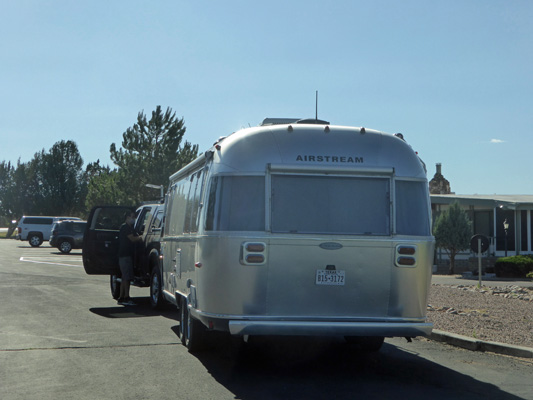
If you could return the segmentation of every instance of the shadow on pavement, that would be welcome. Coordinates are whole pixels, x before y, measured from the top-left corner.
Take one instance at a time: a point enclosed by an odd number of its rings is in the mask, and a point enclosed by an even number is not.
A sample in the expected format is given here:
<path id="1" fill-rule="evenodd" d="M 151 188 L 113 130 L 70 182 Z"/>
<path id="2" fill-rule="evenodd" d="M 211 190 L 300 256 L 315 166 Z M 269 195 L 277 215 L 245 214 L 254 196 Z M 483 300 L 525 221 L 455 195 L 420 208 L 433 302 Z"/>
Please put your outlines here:
<path id="1" fill-rule="evenodd" d="M 63 253 L 60 251 L 51 252 L 51 254 L 55 255 L 64 256 L 82 256 L 82 251 L 80 250 L 72 250 L 71 252 L 67 253 Z"/>
<path id="2" fill-rule="evenodd" d="M 171 305 L 165 305 L 160 309 L 154 309 L 151 307 L 149 298 L 145 297 L 138 297 L 132 299 L 136 306 L 129 306 L 115 305 L 110 307 L 90 308 L 89 311 L 102 317 L 109 318 L 138 318 L 164 316 L 163 317 L 175 320 L 177 317 L 176 307 Z"/>
<path id="3" fill-rule="evenodd" d="M 385 343 L 379 353 L 364 353 L 339 338 L 280 337 L 272 338 L 255 338 L 242 349 L 237 350 L 228 335 L 220 335 L 217 339 L 217 348 L 195 354 L 215 379 L 233 393 L 236 398 L 245 400 L 278 399 L 414 399 L 485 399 L 490 398 L 508 400 L 520 398 L 502 391 L 497 386 L 483 382 L 430 361 L 415 354 Z"/>

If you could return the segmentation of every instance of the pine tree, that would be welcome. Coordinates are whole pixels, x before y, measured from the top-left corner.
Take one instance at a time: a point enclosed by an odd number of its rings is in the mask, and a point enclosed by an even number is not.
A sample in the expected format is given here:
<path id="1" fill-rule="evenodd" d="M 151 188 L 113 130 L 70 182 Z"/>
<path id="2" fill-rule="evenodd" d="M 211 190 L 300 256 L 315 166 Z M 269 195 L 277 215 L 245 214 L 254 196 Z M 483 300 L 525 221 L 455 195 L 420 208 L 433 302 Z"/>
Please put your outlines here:
<path id="1" fill-rule="evenodd" d="M 137 122 L 123 133 L 122 148 L 118 149 L 114 142 L 110 147 L 111 159 L 118 168 L 116 177 L 119 187 L 126 193 L 132 204 L 136 204 L 140 202 L 154 197 L 154 191 L 146 188 L 145 184 L 167 185 L 169 176 L 193 160 L 198 155 L 198 146 L 182 140 L 186 130 L 183 119 L 176 118 L 176 114 L 169 108 L 163 113 L 161 106 L 157 106 L 149 121 L 143 111 L 138 114 Z"/>
<path id="2" fill-rule="evenodd" d="M 449 256 L 450 262 L 449 275 L 454 274 L 455 262 L 455 258 L 458 253 L 469 248 L 470 244 L 470 238 L 472 234 L 472 228 L 471 223 L 465 211 L 461 209 L 458 203 L 454 201 L 447 210 L 441 213 L 437 219 L 434 226 L 434 234 L 437 246 L 445 250 Z"/>

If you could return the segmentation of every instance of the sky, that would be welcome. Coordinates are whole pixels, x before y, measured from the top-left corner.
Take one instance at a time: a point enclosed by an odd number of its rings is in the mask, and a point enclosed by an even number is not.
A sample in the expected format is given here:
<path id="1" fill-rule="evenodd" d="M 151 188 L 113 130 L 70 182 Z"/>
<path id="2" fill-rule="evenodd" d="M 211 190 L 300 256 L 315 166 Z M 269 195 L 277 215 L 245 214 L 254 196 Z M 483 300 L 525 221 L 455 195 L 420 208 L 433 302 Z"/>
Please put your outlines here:
<path id="1" fill-rule="evenodd" d="M 314 117 L 318 90 L 318 117 L 336 125 L 361 126 L 390 133 L 400 132 L 428 166 L 428 180 L 434 176 L 436 163 L 442 163 L 442 173 L 456 194 L 533 194 L 533 2 L 529 0 L 336 0 L 326 1 L 302 0 L 266 1 L 100 0 L 72 1 L 48 0 L 0 1 L 0 161 L 29 162 L 37 151 L 48 150 L 60 140 L 74 140 L 86 164 L 97 160 L 114 168 L 109 156 L 110 144 L 121 145 L 123 132 L 135 124 L 139 111 L 149 116 L 158 105 L 171 108 L 187 127 L 185 139 L 205 151 L 218 139 L 244 127 L 259 125 L 265 117 Z"/>

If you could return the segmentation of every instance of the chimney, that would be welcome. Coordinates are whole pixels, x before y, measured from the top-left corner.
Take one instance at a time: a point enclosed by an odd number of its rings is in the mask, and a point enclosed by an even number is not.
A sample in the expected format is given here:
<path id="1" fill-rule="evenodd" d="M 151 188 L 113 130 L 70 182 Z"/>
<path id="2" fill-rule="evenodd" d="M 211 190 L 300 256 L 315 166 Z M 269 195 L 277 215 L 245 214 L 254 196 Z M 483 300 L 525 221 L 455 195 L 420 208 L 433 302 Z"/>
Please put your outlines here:
<path id="1" fill-rule="evenodd" d="M 429 182 L 430 194 L 452 194 L 450 187 L 450 183 L 446 180 L 442 174 L 442 167 L 441 163 L 436 163 L 436 171 L 435 175 L 431 181 Z"/>

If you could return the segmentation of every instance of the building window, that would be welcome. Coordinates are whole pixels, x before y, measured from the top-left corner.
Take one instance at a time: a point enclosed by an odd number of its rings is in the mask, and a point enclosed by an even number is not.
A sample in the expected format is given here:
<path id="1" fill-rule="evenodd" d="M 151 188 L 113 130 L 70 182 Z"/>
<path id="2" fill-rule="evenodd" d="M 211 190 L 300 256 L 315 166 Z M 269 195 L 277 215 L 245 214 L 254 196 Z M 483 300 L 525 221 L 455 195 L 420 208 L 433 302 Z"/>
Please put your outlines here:
<path id="1" fill-rule="evenodd" d="M 492 216 L 493 212 L 491 211 L 474 211 L 474 233 L 483 235 L 487 237 L 494 237 L 494 231 L 492 222 L 493 220 Z"/>
<path id="2" fill-rule="evenodd" d="M 514 210 L 507 210 L 497 209 L 496 216 L 496 251 L 505 251 L 507 241 L 507 251 L 515 252 L 515 237 L 514 233 L 515 231 Z M 509 228 L 506 235 L 503 224 L 506 219 L 509 224 Z"/>
<path id="3" fill-rule="evenodd" d="M 528 220 L 527 215 L 528 217 L 528 212 L 527 210 L 523 210 L 520 214 L 521 216 L 520 221 L 521 243 L 521 251 L 523 252 L 527 252 L 528 250 Z"/>
<path id="4" fill-rule="evenodd" d="M 529 220 L 530 230 L 531 235 L 530 236 L 530 248 L 532 252 L 533 250 L 533 210 L 530 210 L 530 216 Z"/>

